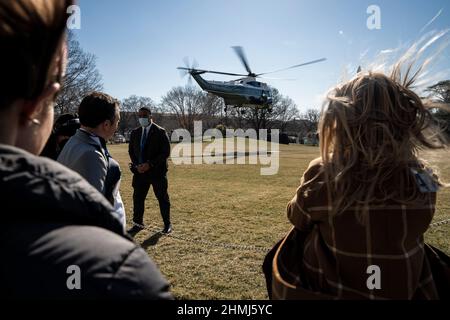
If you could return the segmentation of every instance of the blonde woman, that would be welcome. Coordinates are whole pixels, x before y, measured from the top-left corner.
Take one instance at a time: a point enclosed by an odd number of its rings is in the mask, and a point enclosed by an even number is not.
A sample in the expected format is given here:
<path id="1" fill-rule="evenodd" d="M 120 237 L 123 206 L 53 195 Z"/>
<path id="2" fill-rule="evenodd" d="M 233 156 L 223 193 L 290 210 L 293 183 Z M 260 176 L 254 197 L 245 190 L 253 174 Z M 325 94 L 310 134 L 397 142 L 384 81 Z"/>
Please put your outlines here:
<path id="1" fill-rule="evenodd" d="M 287 207 L 287 216 L 295 228 L 265 261 L 265 273 L 274 266 L 274 292 L 268 278 L 269 293 L 273 298 L 340 299 L 439 299 L 450 286 L 448 279 L 443 281 L 434 276 L 431 264 L 440 257 L 448 262 L 448 256 L 424 244 L 424 235 L 433 219 L 438 189 L 444 185 L 418 155 L 419 149 L 426 148 L 436 149 L 443 146 L 435 137 L 428 136 L 427 132 L 432 132 L 432 117 L 420 98 L 410 89 L 417 75 L 409 76 L 411 67 L 402 78 L 399 64 L 390 76 L 372 72 L 360 73 L 352 80 L 334 89 L 325 105 L 319 125 L 321 156 L 312 161 L 304 174 L 296 194 Z M 449 276 L 450 268 L 444 270 Z"/>

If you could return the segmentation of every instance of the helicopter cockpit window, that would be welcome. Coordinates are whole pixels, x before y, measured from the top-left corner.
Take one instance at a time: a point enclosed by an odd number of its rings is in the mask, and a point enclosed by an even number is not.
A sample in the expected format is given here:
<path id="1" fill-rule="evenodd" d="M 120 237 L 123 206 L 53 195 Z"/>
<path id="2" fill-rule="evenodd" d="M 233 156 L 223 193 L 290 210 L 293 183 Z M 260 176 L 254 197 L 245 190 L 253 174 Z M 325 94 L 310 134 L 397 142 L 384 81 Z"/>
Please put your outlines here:
<path id="1" fill-rule="evenodd" d="M 264 90 L 262 94 L 263 97 L 271 98 L 271 92 L 269 91 Z"/>
<path id="2" fill-rule="evenodd" d="M 247 82 L 247 84 L 255 87 L 260 87 L 260 83 L 255 81 L 249 81 L 251 82 Z"/>

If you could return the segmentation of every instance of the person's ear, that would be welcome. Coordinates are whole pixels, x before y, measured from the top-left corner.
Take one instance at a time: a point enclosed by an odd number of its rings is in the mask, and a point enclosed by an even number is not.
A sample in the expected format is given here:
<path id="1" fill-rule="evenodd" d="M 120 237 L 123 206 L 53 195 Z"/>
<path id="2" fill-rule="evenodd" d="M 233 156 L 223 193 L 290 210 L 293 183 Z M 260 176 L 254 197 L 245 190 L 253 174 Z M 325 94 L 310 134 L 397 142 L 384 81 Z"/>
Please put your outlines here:
<path id="1" fill-rule="evenodd" d="M 48 107 L 49 103 L 52 103 L 55 99 L 56 93 L 60 90 L 61 86 L 59 83 L 53 83 L 46 88 L 36 99 L 24 102 L 21 114 L 20 124 L 23 125 L 31 121 L 32 123 L 39 124 L 40 122 L 39 117 L 43 110 Z"/>
<path id="2" fill-rule="evenodd" d="M 101 127 L 103 131 L 108 130 L 109 124 L 109 120 L 105 120 L 101 125 Z"/>
<path id="3" fill-rule="evenodd" d="M 113 126 L 113 122 L 112 121 L 108 119 L 109 120 L 105 120 L 103 124 L 103 128 L 106 130 L 110 130 L 108 129 L 110 128 Z"/>

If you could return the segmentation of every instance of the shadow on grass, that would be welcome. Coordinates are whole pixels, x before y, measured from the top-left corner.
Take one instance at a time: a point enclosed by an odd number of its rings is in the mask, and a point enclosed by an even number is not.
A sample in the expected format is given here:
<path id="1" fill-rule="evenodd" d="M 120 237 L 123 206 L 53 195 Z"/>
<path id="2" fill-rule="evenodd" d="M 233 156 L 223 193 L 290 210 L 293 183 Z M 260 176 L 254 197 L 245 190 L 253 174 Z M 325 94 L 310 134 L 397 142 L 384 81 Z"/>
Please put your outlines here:
<path id="1" fill-rule="evenodd" d="M 158 243 L 159 239 L 164 235 L 160 232 L 156 232 L 148 238 L 142 242 L 141 246 L 145 249 L 146 249 L 150 246 L 154 246 Z"/>
<path id="2" fill-rule="evenodd" d="M 128 231 L 129 235 L 134 238 L 137 234 L 138 233 L 143 230 L 141 229 L 132 229 Z"/>

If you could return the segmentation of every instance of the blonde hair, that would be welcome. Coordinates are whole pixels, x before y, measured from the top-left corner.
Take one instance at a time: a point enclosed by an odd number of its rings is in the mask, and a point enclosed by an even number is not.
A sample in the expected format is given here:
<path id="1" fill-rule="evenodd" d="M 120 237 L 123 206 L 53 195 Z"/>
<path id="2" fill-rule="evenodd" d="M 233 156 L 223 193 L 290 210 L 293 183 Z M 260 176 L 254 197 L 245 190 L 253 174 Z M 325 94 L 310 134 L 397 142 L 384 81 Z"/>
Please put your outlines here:
<path id="1" fill-rule="evenodd" d="M 327 102 L 324 107 L 319 125 L 320 148 L 323 164 L 321 173 L 324 174 L 329 199 L 333 215 L 341 213 L 351 206 L 357 206 L 359 220 L 364 223 L 369 205 L 383 204 L 391 200 L 409 204 L 425 201 L 427 195 L 419 192 L 410 166 L 426 167 L 425 163 L 418 158 L 418 151 L 423 148 L 435 149 L 445 147 L 445 138 L 436 127 L 432 115 L 420 97 L 410 89 L 419 73 L 411 74 L 411 65 L 407 69 L 406 75 L 402 79 L 400 63 L 394 67 L 390 76 L 374 72 L 359 73 L 354 79 L 336 88 L 328 95 Z M 431 176 L 437 185 L 443 185 L 435 174 Z M 313 179 L 305 184 L 311 184 Z"/>

